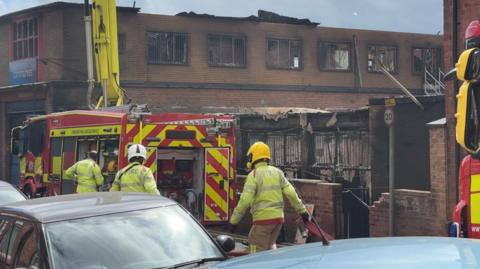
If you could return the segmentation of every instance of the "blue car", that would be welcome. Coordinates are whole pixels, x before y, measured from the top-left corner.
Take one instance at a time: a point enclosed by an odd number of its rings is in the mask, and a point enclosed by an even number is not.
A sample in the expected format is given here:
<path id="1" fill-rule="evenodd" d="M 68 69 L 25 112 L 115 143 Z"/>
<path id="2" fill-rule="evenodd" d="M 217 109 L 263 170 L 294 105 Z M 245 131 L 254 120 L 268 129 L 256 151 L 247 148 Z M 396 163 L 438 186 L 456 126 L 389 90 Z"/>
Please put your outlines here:
<path id="1" fill-rule="evenodd" d="M 267 269 L 308 269 L 313 268 L 330 269 L 351 268 L 380 269 L 420 268 L 424 269 L 463 268 L 480 268 L 480 240 L 442 237 L 388 237 L 383 238 L 372 238 L 337 240 L 331 241 L 329 246 L 325 246 L 320 243 L 314 243 L 278 249 L 232 259 L 218 264 L 211 268 L 222 269 L 258 268 Z"/>

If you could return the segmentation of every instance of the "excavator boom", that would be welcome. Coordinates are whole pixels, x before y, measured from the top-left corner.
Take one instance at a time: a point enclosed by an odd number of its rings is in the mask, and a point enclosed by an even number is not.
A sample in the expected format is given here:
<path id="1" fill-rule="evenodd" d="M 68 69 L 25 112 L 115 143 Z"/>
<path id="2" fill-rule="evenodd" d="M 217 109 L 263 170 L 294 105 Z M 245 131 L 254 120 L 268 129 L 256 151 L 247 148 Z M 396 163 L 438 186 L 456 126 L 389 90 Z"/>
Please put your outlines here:
<path id="1" fill-rule="evenodd" d="M 124 104 L 124 94 L 119 83 L 119 67 L 117 23 L 116 8 L 115 0 L 95 0 L 92 4 L 92 28 L 93 44 L 96 73 L 96 82 L 101 84 L 103 95 L 98 101 L 96 108 L 112 106 L 120 106 Z"/>

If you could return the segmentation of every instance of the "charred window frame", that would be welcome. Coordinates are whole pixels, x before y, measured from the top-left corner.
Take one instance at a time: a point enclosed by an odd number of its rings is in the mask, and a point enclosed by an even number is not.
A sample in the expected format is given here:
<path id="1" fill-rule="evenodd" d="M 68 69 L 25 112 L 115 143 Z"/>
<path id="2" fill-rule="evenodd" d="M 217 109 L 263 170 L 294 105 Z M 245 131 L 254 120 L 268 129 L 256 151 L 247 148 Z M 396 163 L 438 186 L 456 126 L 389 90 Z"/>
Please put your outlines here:
<path id="1" fill-rule="evenodd" d="M 381 73 L 381 68 L 380 70 L 379 62 L 383 64 L 388 72 L 393 73 L 398 73 L 398 50 L 396 46 L 386 45 L 368 45 L 367 56 L 367 71 L 371 73 Z"/>
<path id="2" fill-rule="evenodd" d="M 251 145 L 256 142 L 263 141 L 270 147 L 271 155 L 270 163 L 278 167 L 293 167 L 302 162 L 301 149 L 302 138 L 301 134 L 294 132 L 284 133 L 272 131 L 273 132 L 267 132 L 259 130 L 255 131 L 249 131 L 245 132 L 243 137 L 245 145 Z M 245 156 L 248 147 L 243 148 L 244 152 L 241 157 Z M 246 165 L 246 156 L 242 162 Z"/>
<path id="3" fill-rule="evenodd" d="M 127 49 L 126 42 L 126 33 L 118 33 L 118 53 L 121 54 L 125 54 L 126 52 L 126 47 Z"/>
<path id="4" fill-rule="evenodd" d="M 148 64 L 161 64 L 184 65 L 188 64 L 188 57 L 187 53 L 188 49 L 188 36 L 186 33 L 164 32 L 147 32 L 148 60 Z"/>
<path id="5" fill-rule="evenodd" d="M 207 44 L 208 50 L 208 62 L 209 66 L 228 67 L 246 67 L 246 37 L 242 36 L 216 35 L 209 35 Z"/>
<path id="6" fill-rule="evenodd" d="M 266 64 L 267 68 L 272 69 L 278 69 L 301 70 L 303 67 L 303 48 L 302 41 L 297 39 L 286 39 L 268 38 L 266 46 Z"/>
<path id="7" fill-rule="evenodd" d="M 437 72 L 442 66 L 442 52 L 441 48 L 434 48 L 416 47 L 412 47 L 412 73 L 415 75 L 423 75 L 426 67 L 429 72 Z"/>
<path id="8" fill-rule="evenodd" d="M 352 47 L 351 43 L 347 42 L 332 42 L 318 41 L 318 63 L 320 70 L 325 71 L 332 71 L 351 72 L 352 68 L 351 69 L 352 51 Z"/>
<path id="9" fill-rule="evenodd" d="M 13 60 L 17 60 L 34 57 L 38 56 L 39 29 L 39 18 L 29 18 L 13 22 L 12 27 L 12 42 Z"/>

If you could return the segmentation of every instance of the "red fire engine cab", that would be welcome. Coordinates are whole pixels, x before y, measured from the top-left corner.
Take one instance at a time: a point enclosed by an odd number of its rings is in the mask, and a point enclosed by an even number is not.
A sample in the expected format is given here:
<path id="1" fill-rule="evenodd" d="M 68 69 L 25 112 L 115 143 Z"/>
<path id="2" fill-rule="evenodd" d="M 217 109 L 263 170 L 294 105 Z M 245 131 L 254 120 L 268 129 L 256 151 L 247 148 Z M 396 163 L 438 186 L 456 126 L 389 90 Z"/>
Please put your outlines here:
<path id="1" fill-rule="evenodd" d="M 455 207 L 449 229 L 449 235 L 453 237 L 457 237 L 480 238 L 480 162 L 476 140 L 478 133 L 478 103 L 472 100 L 477 99 L 478 102 L 478 84 L 464 81 L 461 89 L 459 90 L 456 116 L 457 120 L 457 142 L 472 155 L 464 157 L 459 168 L 459 179 L 458 183 L 459 193 L 459 201 Z M 480 48 L 480 20 L 474 20 L 468 26 L 465 32 L 465 47 L 467 50 L 475 48 Z M 463 69 L 468 70 L 468 68 L 462 68 L 463 64 L 460 63 L 462 57 L 460 57 L 458 62 L 454 71 L 459 72 L 465 77 L 465 71 L 458 71 Z M 467 64 L 478 64 L 477 62 L 468 60 Z"/>
<path id="2" fill-rule="evenodd" d="M 450 227 L 450 236 L 457 237 L 480 238 L 480 160 L 469 155 L 463 159 L 459 169 L 459 201 L 455 207 L 453 214 L 453 222 Z"/>
<path id="3" fill-rule="evenodd" d="M 98 162 L 107 183 L 112 182 L 118 169 L 127 165 L 127 147 L 133 143 L 142 143 L 147 149 L 147 159 L 145 163 L 152 171 L 157 181 L 157 186 L 162 194 L 177 201 L 205 223 L 228 221 L 232 210 L 235 206 L 236 176 L 235 143 L 235 121 L 232 116 L 224 115 L 169 113 L 158 114 L 129 112 L 82 111 L 77 110 L 34 117 L 27 120 L 25 124 L 12 130 L 12 153 L 20 156 L 20 189 L 32 196 L 48 196 L 74 192 L 72 181 L 64 179 L 65 170 L 79 160 L 85 158 L 88 151 L 98 150 Z"/>

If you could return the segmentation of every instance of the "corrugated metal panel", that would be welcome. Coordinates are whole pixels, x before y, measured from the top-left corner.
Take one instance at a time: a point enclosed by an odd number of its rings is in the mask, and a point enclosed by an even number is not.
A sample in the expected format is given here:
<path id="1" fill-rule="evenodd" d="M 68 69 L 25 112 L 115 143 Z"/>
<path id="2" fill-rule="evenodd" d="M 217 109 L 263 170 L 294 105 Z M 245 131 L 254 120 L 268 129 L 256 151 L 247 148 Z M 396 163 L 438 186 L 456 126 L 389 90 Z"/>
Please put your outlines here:
<path id="1" fill-rule="evenodd" d="M 284 149 L 284 137 L 280 135 L 269 135 L 268 134 L 266 143 L 269 145 L 271 152 L 272 158 L 270 163 L 276 166 L 283 166 L 285 162 Z"/>
<path id="2" fill-rule="evenodd" d="M 314 138 L 315 148 L 315 162 L 314 167 L 328 167 L 332 168 L 335 161 L 335 148 L 336 144 L 335 139 L 335 133 L 330 132 L 321 133 L 315 134 L 315 140 Z"/>
<path id="3" fill-rule="evenodd" d="M 246 152 L 251 145 L 258 141 L 262 141 L 264 136 L 261 134 L 249 133 L 248 136 L 248 144 L 245 151 Z"/>
<path id="4" fill-rule="evenodd" d="M 368 136 L 368 132 L 356 130 L 352 131 L 316 133 L 314 141 L 315 143 L 315 162 L 311 167 L 311 171 L 314 175 L 331 181 L 335 173 L 343 177 L 348 180 L 353 178 L 353 176 L 358 175 L 365 177 L 369 177 L 370 163 L 370 154 Z"/>
<path id="5" fill-rule="evenodd" d="M 370 165 L 369 151 L 368 138 L 368 133 L 364 131 L 352 131 L 350 132 L 343 132 L 339 134 L 339 151 L 338 162 L 341 167 L 345 169 L 352 169 L 360 167 L 369 167 Z"/>
<path id="6" fill-rule="evenodd" d="M 308 171 L 305 172 L 315 178 L 333 180 L 333 175 L 342 176 L 349 181 L 356 175 L 365 179 L 369 178 L 370 168 L 370 153 L 368 137 L 368 131 L 362 130 L 354 130 L 352 131 L 330 132 L 320 132 L 314 133 L 314 163 L 310 163 Z M 247 138 L 249 145 L 257 141 L 264 141 L 270 146 L 272 157 L 271 163 L 276 166 L 282 168 L 291 167 L 289 168 L 301 167 L 302 163 L 302 136 L 298 134 L 284 134 L 276 132 L 265 132 L 257 133 L 249 132 Z"/>
<path id="7" fill-rule="evenodd" d="M 301 142 L 301 136 L 297 135 L 289 135 L 285 136 L 286 143 L 285 154 L 286 154 L 285 159 L 285 164 L 290 166 L 299 165 L 300 165 L 301 161 L 301 156 L 302 151 L 301 146 L 302 146 Z"/>

